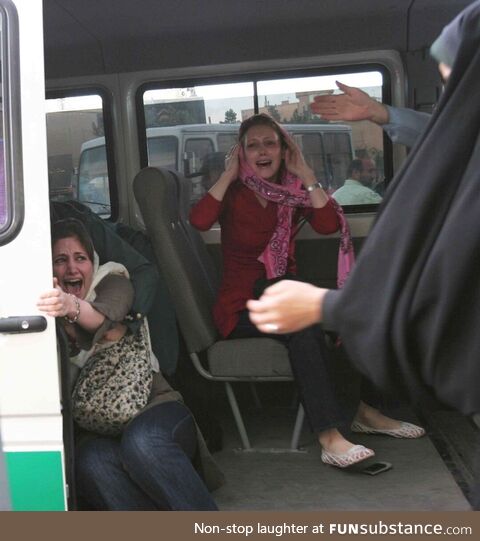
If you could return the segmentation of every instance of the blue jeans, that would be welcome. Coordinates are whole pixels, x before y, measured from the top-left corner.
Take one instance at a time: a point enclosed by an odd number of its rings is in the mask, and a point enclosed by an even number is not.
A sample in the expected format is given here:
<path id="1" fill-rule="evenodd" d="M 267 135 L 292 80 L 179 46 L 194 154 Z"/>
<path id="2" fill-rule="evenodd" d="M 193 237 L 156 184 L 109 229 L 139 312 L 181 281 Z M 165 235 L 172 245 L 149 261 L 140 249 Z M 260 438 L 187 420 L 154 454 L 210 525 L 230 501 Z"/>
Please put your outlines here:
<path id="1" fill-rule="evenodd" d="M 118 438 L 97 435 L 93 435 L 80 443 L 76 450 L 76 471 L 78 495 L 89 509 L 100 510 L 218 510 L 216 505 L 207 488 L 192 464 L 197 448 L 197 440 L 195 423 L 188 409 L 180 402 L 165 402 L 146 410 L 132 421 Z"/>
<path id="2" fill-rule="evenodd" d="M 328 348 L 323 330 L 317 325 L 312 326 L 298 332 L 282 335 L 265 334 L 258 330 L 249 319 L 248 310 L 239 313 L 239 322 L 228 338 L 270 337 L 281 342 L 287 347 L 292 371 L 310 427 L 314 433 L 318 434 L 328 429 L 335 428 L 348 427 L 351 422 L 359 403 L 346 405 L 335 376 L 335 368 L 336 358 Z M 375 408 L 379 405 L 379 393 L 366 380 L 362 379 L 362 400 Z"/>

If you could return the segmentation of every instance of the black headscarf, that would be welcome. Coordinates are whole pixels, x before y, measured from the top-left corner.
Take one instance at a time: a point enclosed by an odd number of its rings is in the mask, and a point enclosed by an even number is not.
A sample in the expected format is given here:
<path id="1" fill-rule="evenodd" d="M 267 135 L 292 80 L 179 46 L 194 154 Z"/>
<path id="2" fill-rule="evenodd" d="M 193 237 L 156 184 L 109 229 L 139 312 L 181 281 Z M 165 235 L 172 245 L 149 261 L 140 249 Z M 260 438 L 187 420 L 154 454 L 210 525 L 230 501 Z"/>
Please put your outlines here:
<path id="1" fill-rule="evenodd" d="M 452 68 L 456 57 L 461 43 L 464 30 L 463 27 L 465 21 L 469 19 L 471 12 L 478 11 L 480 4 L 480 0 L 477 0 L 466 8 L 446 26 L 444 28 L 439 36 L 432 45 L 430 49 L 431 54 L 439 63 L 441 62 Z"/>
<path id="2" fill-rule="evenodd" d="M 338 331 L 353 362 L 378 386 L 392 389 L 401 387 L 417 399 L 427 390 L 464 413 L 480 412 L 480 74 L 480 5 L 477 1 L 476 9 L 470 10 L 463 21 L 461 42 L 448 84 L 426 131 L 393 181 L 380 208 L 375 224 L 363 247 L 354 269 L 343 290 L 332 293 L 327 303 L 333 328 Z"/>

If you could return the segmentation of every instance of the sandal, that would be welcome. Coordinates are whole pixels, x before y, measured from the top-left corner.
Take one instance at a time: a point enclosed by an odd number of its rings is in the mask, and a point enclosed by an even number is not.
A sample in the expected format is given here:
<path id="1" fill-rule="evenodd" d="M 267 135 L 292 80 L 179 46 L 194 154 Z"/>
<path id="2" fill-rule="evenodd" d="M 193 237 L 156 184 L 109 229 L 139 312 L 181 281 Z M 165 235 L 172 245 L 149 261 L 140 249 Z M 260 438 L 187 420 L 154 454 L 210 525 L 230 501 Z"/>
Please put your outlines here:
<path id="1" fill-rule="evenodd" d="M 374 451 L 361 445 L 355 445 L 345 453 L 341 454 L 337 454 L 322 450 L 321 456 L 321 460 L 326 464 L 342 468 L 345 468 L 362 461 L 375 455 Z"/>
<path id="2" fill-rule="evenodd" d="M 413 439 L 421 437 L 425 434 L 425 430 L 421 427 L 411 423 L 405 422 L 401 422 L 400 427 L 396 429 L 376 429 L 363 424 L 359 421 L 353 420 L 351 427 L 351 431 L 356 433 L 377 434 L 383 434 L 398 438 L 404 438 Z"/>

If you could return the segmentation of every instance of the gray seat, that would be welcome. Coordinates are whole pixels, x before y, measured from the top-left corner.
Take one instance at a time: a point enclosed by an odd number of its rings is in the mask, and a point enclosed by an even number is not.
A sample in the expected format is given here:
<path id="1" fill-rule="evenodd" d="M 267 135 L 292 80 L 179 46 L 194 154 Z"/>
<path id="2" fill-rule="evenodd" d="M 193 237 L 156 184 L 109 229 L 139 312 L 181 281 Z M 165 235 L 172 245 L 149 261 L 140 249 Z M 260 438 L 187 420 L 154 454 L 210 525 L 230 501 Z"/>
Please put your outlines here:
<path id="1" fill-rule="evenodd" d="M 244 449 L 252 449 L 231 383 L 237 381 L 252 382 L 293 380 L 286 348 L 277 341 L 269 338 L 260 338 L 223 340 L 219 338 L 213 322 L 212 313 L 218 282 L 214 267 L 202 238 L 188 223 L 187 206 L 188 181 L 178 174 L 164 169 L 148 167 L 136 174 L 133 185 L 134 193 L 153 247 L 157 263 L 170 291 L 180 328 L 189 354 L 195 367 L 202 376 L 213 381 L 223 381 Z M 303 409 L 300 405 L 290 447 L 296 450 L 303 421 Z"/>

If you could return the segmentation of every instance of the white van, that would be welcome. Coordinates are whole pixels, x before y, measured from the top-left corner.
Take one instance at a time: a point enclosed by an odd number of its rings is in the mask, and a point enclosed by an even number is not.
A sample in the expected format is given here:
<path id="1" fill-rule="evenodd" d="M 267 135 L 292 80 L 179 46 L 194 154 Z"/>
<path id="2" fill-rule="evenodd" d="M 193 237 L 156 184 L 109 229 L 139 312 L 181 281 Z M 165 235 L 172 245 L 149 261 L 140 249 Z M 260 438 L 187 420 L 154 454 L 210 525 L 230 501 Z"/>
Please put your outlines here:
<path id="1" fill-rule="evenodd" d="M 147 128 L 147 148 L 149 165 L 182 172 L 187 177 L 192 179 L 192 202 L 197 201 L 218 177 L 222 169 L 225 154 L 237 142 L 239 124 L 193 124 L 168 127 Z M 344 183 L 349 163 L 353 158 L 353 151 L 351 127 L 346 125 L 312 124 L 286 124 L 285 127 L 299 145 L 307 161 L 327 189 L 332 192 Z M 82 143 L 80 154 L 78 171 L 77 198 L 100 215 L 110 213 L 110 201 L 105 137 L 99 137 Z M 204 178 L 210 173 L 208 181 Z"/>

